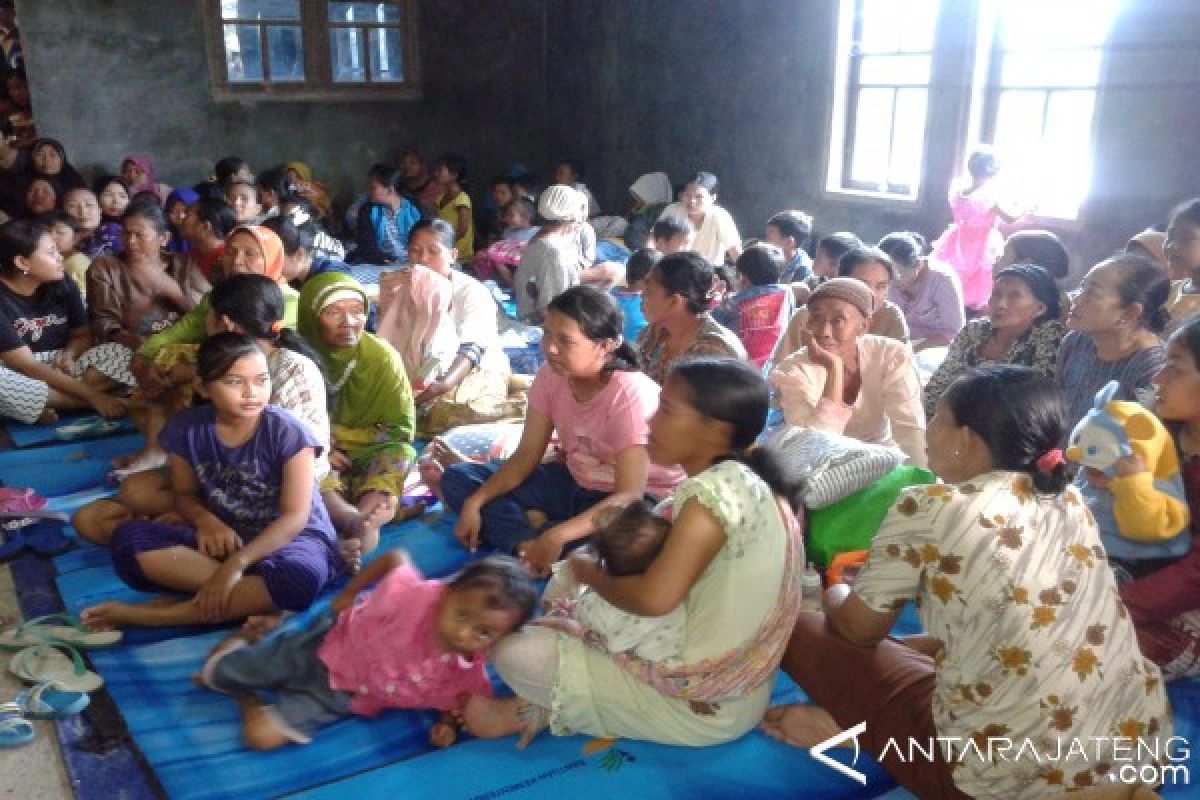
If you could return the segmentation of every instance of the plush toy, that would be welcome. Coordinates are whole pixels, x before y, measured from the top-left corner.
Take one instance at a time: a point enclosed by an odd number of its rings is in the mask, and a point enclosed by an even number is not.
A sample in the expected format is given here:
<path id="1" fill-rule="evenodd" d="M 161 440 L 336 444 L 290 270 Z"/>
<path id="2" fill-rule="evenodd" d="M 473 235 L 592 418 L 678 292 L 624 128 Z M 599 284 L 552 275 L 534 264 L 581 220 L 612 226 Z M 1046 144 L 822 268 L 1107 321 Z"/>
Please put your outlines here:
<path id="1" fill-rule="evenodd" d="M 1097 393 L 1093 407 L 1076 426 L 1071 435 L 1066 458 L 1084 467 L 1075 482 L 1095 518 L 1110 560 L 1123 563 L 1183 556 L 1189 548 L 1188 514 L 1178 456 L 1172 436 L 1153 413 L 1138 403 L 1114 400 L 1119 384 L 1112 380 Z M 1128 462 L 1117 463 L 1132 456 L 1141 461 L 1142 471 L 1132 471 Z M 1104 475 L 1100 480 L 1085 473 L 1088 469 Z"/>

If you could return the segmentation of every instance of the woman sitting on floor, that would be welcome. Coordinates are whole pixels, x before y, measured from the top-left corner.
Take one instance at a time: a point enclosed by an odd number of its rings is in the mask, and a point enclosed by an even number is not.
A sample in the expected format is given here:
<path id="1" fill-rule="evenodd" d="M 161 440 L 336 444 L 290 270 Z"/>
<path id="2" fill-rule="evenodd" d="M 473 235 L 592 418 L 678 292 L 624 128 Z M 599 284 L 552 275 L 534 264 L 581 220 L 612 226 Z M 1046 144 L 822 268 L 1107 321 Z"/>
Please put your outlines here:
<path id="1" fill-rule="evenodd" d="M 313 463 L 323 448 L 306 425 L 287 411 L 268 404 L 272 385 L 266 356 L 252 337 L 222 332 L 202 343 L 197 358 L 197 387 L 211 404 L 186 409 L 172 418 L 159 436 L 168 453 L 176 511 L 183 524 L 142 521 L 127 522 L 116 529 L 112 541 L 114 568 L 123 581 L 135 589 L 189 595 L 186 599 L 135 604 L 108 601 L 82 611 L 84 623 L 97 630 L 126 627 L 213 624 L 281 610 L 304 611 L 342 567 L 331 522 L 317 489 Z"/>
<path id="2" fill-rule="evenodd" d="M 20 219 L 0 226 L 0 417 L 24 423 L 52 423 L 58 420 L 58 411 L 90 408 L 109 419 L 125 416 L 125 403 L 106 394 L 104 377 L 93 370 L 84 374 L 76 360 L 91 346 L 92 338 L 78 289 L 64 274 L 62 257 L 44 224 Z"/>
<path id="3" fill-rule="evenodd" d="M 952 383 L 970 368 L 990 363 L 1005 363 L 1031 367 L 1047 378 L 1053 378 L 1058 349 L 1066 332 L 1060 321 L 1059 292 L 1052 276 L 1039 265 L 1022 264 L 1005 268 L 996 273 L 986 316 L 969 321 L 952 342 L 945 359 L 933 374 L 924 390 L 924 405 L 927 419 L 931 419 L 941 396 Z"/>
<path id="4" fill-rule="evenodd" d="M 814 703 L 770 710 L 763 725 L 767 732 L 798 747 L 810 747 L 850 726 L 866 724 L 856 740 L 906 789 L 921 798 L 1015 800 L 1056 797 L 1067 787 L 1101 786 L 1166 751 L 1172 718 L 1158 668 L 1139 653 L 1131 620 L 1122 605 L 1093 519 L 1075 489 L 1069 486 L 1060 445 L 1065 433 L 1061 406 L 1052 382 L 1027 367 L 996 365 L 974 370 L 954 383 L 941 398 L 928 433 L 930 464 L 946 484 L 910 488 L 888 515 L 871 546 L 869 559 L 852 588 L 838 583 L 825 592 L 824 613 L 800 612 L 782 666 Z M 888 636 L 905 604 L 913 600 L 927 634 L 899 641 Z M 990 737 L 1036 744 L 1037 754 L 1062 754 L 1052 758 L 993 757 Z M 909 758 L 887 743 L 893 740 L 928 746 L 933 759 Z"/>
<path id="5" fill-rule="evenodd" d="M 306 282 L 300 297 L 300 332 L 318 353 L 332 386 L 330 474 L 321 482 L 322 495 L 341 538 L 347 565 L 356 570 L 362 556 L 373 551 L 379 542 L 379 529 L 386 523 L 422 512 L 424 508 L 400 509 L 400 500 L 408 471 L 415 461 L 413 442 L 416 416 L 413 397 L 403 359 L 389 343 L 365 331 L 369 302 L 364 290 L 351 276 L 330 272 Z"/>
<path id="6" fill-rule="evenodd" d="M 509 363 L 500 340 L 498 325 L 499 310 L 494 298 L 483 284 L 454 266 L 458 256 L 453 243 L 454 229 L 443 220 L 422 220 L 412 228 L 409 243 L 410 262 L 424 266 L 448 280 L 451 289 L 449 316 L 458 342 L 456 354 L 441 375 L 418 391 L 415 400 L 419 414 L 419 428 L 423 434 L 436 434 L 459 425 L 486 422 L 514 415 L 514 410 L 506 403 L 510 373 Z"/>
<path id="7" fill-rule="evenodd" d="M 648 493 L 658 498 L 668 495 L 681 477 L 675 469 L 649 466 L 646 453 L 646 420 L 657 408 L 659 389 L 639 370 L 636 352 L 621 337 L 622 320 L 610 294 L 593 287 L 577 286 L 557 296 L 548 307 L 542 346 L 548 359 L 535 378 L 529 394 L 529 406 L 519 446 L 504 464 L 457 463 L 447 469 L 440 483 L 447 507 L 460 513 L 454 535 L 472 551 L 482 542 L 521 556 L 537 572 L 545 572 L 566 550 L 595 532 L 594 509 L 637 501 Z M 553 433 L 557 432 L 565 454 L 561 461 L 543 461 Z"/>
<path id="8" fill-rule="evenodd" d="M 110 380 L 113 387 L 132 388 L 137 382 L 130 370 L 131 358 L 146 338 L 169 327 L 183 314 L 191 310 L 210 287 L 198 268 L 184 256 L 165 256 L 168 233 L 167 221 L 161 209 L 152 203 L 139 201 L 130 205 L 123 217 L 124 247 L 121 255 L 107 255 L 96 258 L 87 273 L 90 318 L 96 345 L 81 357 L 80 363 L 94 368 Z"/>
<path id="9" fill-rule="evenodd" d="M 317 355 L 299 334 L 281 325 L 284 303 L 279 286 L 269 278 L 257 275 L 234 275 L 221 282 L 209 295 L 210 311 L 207 323 L 208 334 L 233 332 L 252 336 L 266 355 L 271 379 L 270 403 L 289 411 L 306 424 L 322 447 L 314 462 L 316 479 L 323 480 L 330 470 L 328 460 L 330 429 L 327 407 L 327 388 Z M 101 499 L 84 506 L 74 516 L 72 524 L 82 537 L 96 544 L 108 545 L 116 525 L 131 519 L 157 519 L 175 508 L 168 469 L 145 469 L 124 478 L 115 499 Z M 147 435 L 157 436 L 167 421 L 168 408 L 154 405 L 149 411 L 158 417 L 146 422 Z"/>
<path id="10" fill-rule="evenodd" d="M 768 385 L 750 364 L 725 358 L 700 358 L 675 365 L 664 387 L 660 405 L 649 424 L 649 454 L 655 465 L 682 465 L 688 476 L 673 495 L 673 523 L 661 550 L 642 574 L 613 577 L 591 558 L 575 554 L 565 566 L 578 582 L 618 609 L 636 615 L 660 617 L 684 608 L 687 623 L 679 658 L 655 662 L 626 652 L 609 652 L 602 639 L 534 625 L 507 638 L 493 649 L 494 666 L 517 696 L 509 699 L 470 698 L 464 713 L 467 731 L 486 738 L 523 732 L 520 747 L 547 724 L 554 734 L 639 739 L 675 745 L 702 746 L 732 741 L 752 729 L 767 708 L 776 671 L 799 607 L 798 572 L 803 570 L 804 550 L 800 527 L 781 495 L 785 492 L 775 460 L 764 449 L 751 449 L 768 411 Z"/>
<path id="11" fill-rule="evenodd" d="M 1153 376 L 1164 366 L 1166 351 L 1159 337 L 1170 320 L 1166 303 L 1171 288 L 1167 275 L 1153 262 L 1138 254 L 1121 253 L 1098 264 L 1085 275 L 1080 290 L 1074 297 L 1066 321 L 1067 332 L 1058 351 L 1055 369 L 1056 380 L 1063 397 L 1068 432 L 1091 409 L 1097 392 L 1111 380 L 1118 380 L 1120 387 L 1114 400 L 1137 401 L 1137 390 L 1151 388 Z"/>
<path id="12" fill-rule="evenodd" d="M 650 272 L 642 291 L 641 304 L 648 324 L 639 335 L 636 344 L 645 365 L 645 373 L 661 385 L 675 360 L 702 355 L 747 359 L 746 351 L 736 334 L 719 324 L 709 313 L 714 294 L 714 274 L 712 264 L 695 252 L 680 252 L 662 258 Z"/>
<path id="13" fill-rule="evenodd" d="M 925 421 L 919 381 L 912 351 L 904 343 L 866 333 L 874 306 L 874 296 L 869 286 L 854 278 L 838 277 L 821 284 L 810 297 L 808 327 L 802 348 L 781 361 L 770 373 L 770 382 L 778 391 L 778 403 L 789 425 L 810 426 L 845 435 L 866 442 L 900 447 L 914 466 L 925 466 Z"/>

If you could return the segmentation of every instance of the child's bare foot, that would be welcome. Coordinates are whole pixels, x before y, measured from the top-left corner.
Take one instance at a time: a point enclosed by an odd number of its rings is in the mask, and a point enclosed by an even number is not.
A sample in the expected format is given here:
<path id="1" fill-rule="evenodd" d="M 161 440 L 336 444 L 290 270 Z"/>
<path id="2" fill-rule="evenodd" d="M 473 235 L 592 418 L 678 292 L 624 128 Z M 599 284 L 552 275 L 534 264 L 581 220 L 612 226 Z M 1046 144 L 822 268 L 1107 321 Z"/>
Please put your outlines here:
<path id="1" fill-rule="evenodd" d="M 36 420 L 37 424 L 47 425 L 57 423 L 60 418 L 56 411 L 52 408 L 46 407 Z"/>
<path id="2" fill-rule="evenodd" d="M 427 457 L 417 461 L 417 470 L 422 483 L 439 501 L 445 503 L 441 488 L 441 483 L 445 468 L 435 459 Z"/>
<path id="3" fill-rule="evenodd" d="M 339 551 L 347 571 L 352 574 L 356 574 L 361 568 L 363 551 L 362 546 L 362 542 L 358 538 L 339 537 L 338 543 Z"/>
<path id="4" fill-rule="evenodd" d="M 256 644 L 282 624 L 283 620 L 282 611 L 269 614 L 253 615 L 247 618 L 239 630 L 238 635 L 250 644 Z"/>
<path id="5" fill-rule="evenodd" d="M 106 601 L 83 610 L 80 615 L 81 620 L 89 627 L 96 631 L 119 630 L 125 627 L 137 624 L 136 620 L 138 616 L 136 612 L 137 606 L 130 604 L 113 601 Z"/>
<path id="6" fill-rule="evenodd" d="M 817 706 L 802 704 L 793 704 L 768 709 L 759 727 L 769 736 L 795 747 L 810 748 L 841 732 L 842 729 L 828 712 Z"/>

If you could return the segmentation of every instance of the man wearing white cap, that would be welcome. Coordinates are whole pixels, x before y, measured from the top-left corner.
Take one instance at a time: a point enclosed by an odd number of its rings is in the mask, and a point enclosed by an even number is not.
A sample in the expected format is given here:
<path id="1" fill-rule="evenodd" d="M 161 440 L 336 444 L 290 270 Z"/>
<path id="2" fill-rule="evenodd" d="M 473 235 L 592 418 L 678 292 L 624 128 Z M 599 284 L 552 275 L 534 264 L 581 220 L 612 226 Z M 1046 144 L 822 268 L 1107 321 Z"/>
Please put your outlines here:
<path id="1" fill-rule="evenodd" d="M 541 227 L 537 235 L 524 250 L 513 280 L 518 319 L 526 324 L 540 325 L 544 317 L 545 309 L 554 297 L 580 282 L 578 246 L 576 240 L 580 212 L 584 199 L 578 191 L 566 185 L 556 184 L 543 191 L 537 204 Z"/>

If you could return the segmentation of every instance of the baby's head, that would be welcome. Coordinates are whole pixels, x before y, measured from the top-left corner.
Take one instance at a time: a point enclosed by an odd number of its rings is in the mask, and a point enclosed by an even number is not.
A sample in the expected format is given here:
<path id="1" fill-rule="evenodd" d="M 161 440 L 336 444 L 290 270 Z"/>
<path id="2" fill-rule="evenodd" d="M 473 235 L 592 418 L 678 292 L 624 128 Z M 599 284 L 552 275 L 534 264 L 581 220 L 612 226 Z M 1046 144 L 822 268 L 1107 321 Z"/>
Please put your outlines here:
<path id="1" fill-rule="evenodd" d="M 669 521 L 655 515 L 641 502 L 635 502 L 605 520 L 601 519 L 601 526 L 594 538 L 594 547 L 607 573 L 615 577 L 643 574 L 661 551 L 670 528 Z"/>
<path id="2" fill-rule="evenodd" d="M 520 627 L 532 616 L 538 601 L 538 593 L 526 569 L 515 559 L 505 556 L 492 556 L 470 564 L 450 579 L 436 615 L 436 634 L 445 650 L 469 656 L 485 651 L 502 638 Z"/>

